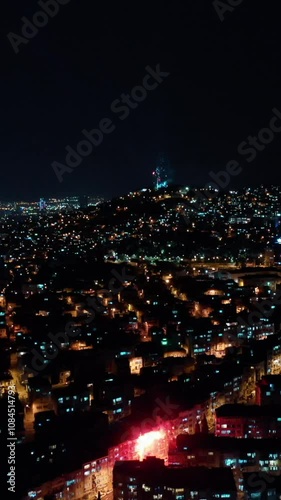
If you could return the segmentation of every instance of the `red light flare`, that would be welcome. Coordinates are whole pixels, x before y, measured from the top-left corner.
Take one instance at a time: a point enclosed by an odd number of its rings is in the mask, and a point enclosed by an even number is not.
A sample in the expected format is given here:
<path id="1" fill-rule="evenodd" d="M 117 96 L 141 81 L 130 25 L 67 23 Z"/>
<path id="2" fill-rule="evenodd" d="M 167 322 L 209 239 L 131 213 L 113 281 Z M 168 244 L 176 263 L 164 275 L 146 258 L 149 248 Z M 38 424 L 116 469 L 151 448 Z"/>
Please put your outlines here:
<path id="1" fill-rule="evenodd" d="M 139 456 L 139 460 L 143 460 L 147 455 L 156 455 L 155 446 L 157 442 L 158 441 L 165 438 L 166 436 L 164 431 L 163 430 L 159 430 L 157 431 L 152 431 L 140 436 L 137 440 L 136 447 L 136 452 L 137 452 Z"/>

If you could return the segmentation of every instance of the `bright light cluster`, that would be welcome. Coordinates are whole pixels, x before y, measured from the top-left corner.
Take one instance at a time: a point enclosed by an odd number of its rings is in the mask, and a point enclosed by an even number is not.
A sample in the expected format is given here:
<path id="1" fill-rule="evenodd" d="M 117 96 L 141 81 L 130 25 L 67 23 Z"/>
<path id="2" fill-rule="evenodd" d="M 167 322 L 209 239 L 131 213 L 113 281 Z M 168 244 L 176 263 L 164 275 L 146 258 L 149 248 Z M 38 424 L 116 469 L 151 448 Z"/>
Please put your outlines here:
<path id="1" fill-rule="evenodd" d="M 137 439 L 136 450 L 139 456 L 139 460 L 143 460 L 146 456 L 152 455 L 156 456 L 157 455 L 157 451 L 155 446 L 159 440 L 165 438 L 165 433 L 162 429 L 157 431 L 152 431 L 143 435 L 142 435 Z"/>

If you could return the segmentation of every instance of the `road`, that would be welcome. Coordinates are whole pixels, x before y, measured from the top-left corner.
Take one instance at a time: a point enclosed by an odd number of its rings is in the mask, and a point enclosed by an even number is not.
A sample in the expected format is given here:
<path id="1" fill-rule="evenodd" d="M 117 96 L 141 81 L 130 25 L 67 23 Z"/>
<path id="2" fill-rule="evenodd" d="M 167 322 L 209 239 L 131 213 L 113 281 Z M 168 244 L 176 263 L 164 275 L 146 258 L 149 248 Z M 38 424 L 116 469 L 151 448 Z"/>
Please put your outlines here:
<path id="1" fill-rule="evenodd" d="M 25 438 L 26 442 L 32 441 L 34 439 L 35 433 L 33 425 L 34 420 L 34 416 L 31 408 L 27 407 L 28 399 L 28 392 L 25 386 L 21 384 L 20 377 L 21 373 L 18 367 L 17 355 L 16 353 L 12 353 L 10 358 L 11 364 L 10 372 L 13 378 L 16 387 L 16 391 L 19 395 L 19 398 L 24 408 L 24 416 Z"/>

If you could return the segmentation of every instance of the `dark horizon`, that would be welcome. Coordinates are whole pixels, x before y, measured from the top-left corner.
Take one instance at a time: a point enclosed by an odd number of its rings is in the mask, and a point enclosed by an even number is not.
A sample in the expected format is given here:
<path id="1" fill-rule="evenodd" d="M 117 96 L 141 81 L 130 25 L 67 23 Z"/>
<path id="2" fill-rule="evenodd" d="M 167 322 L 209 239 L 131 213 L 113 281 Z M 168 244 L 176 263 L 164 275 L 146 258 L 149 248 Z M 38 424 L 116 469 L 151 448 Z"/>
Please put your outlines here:
<path id="1" fill-rule="evenodd" d="M 3 37 L 1 106 L 3 125 L 1 148 L 2 181 L 0 188 L 0 199 L 37 199 L 57 194 L 95 192 L 108 198 L 151 184 L 158 153 L 164 150 L 170 161 L 174 175 L 173 181 L 179 184 L 207 184 L 209 171 L 222 171 L 230 160 L 240 160 L 244 172 L 232 181 L 234 186 L 279 182 L 279 161 L 281 150 L 281 136 L 278 131 L 251 163 L 237 152 L 238 146 L 250 136 L 255 136 L 270 123 L 273 108 L 281 110 L 279 47 L 281 42 L 278 16 L 274 5 L 269 9 L 248 0 L 225 12 L 222 23 L 211 1 L 199 0 L 192 5 L 164 6 L 150 5 L 147 13 L 145 8 L 134 17 L 129 4 L 124 4 L 121 11 L 118 5 L 106 6 L 72 0 L 61 3 L 59 12 L 48 20 L 47 24 L 15 47 L 7 37 L 9 33 L 22 37 L 23 15 L 30 21 L 40 9 L 37 1 L 31 1 L 27 7 L 17 0 L 7 5 L 0 24 Z M 62 184 L 58 181 L 51 165 L 55 161 L 65 164 L 66 146 L 73 148 L 84 138 L 82 131 L 97 128 L 104 118 L 112 120 L 115 129 L 103 138 L 101 144 L 70 173 L 64 173 Z M 129 93 L 143 82 L 149 66 L 153 71 L 157 66 L 169 75 L 135 107 L 124 120 L 112 107 L 123 93 Z"/>
<path id="2" fill-rule="evenodd" d="M 109 202 L 112 200 L 120 197 L 129 195 L 130 192 L 138 192 L 144 189 L 155 189 L 152 183 L 151 185 L 141 186 L 143 187 L 138 186 L 126 192 L 121 192 L 107 197 L 100 193 L 81 193 L 73 191 L 74 192 L 56 193 L 52 193 L 49 195 L 38 198 L 27 197 L 25 198 L 11 199 L 3 197 L 0 198 L 0 203 L 21 203 L 19 202 L 28 203 L 39 202 L 40 198 L 48 200 L 49 199 L 56 198 L 61 199 L 69 197 L 78 197 L 82 199 L 84 197 L 91 197 L 102 198 L 105 202 Z M 230 183 L 229 187 L 224 189 L 219 188 L 217 196 L 232 190 L 240 192 L 244 189 L 251 189 L 260 188 L 269 189 L 273 187 L 276 188 L 281 188 L 281 183 L 276 184 L 272 183 L 267 183 L 259 183 L 247 184 L 243 186 L 234 186 L 234 184 Z M 208 190 L 208 186 L 193 183 L 188 185 L 175 183 L 171 183 L 168 188 L 181 188 L 188 187 L 192 190 L 193 189 L 204 189 Z M 211 184 L 209 187 L 212 188 Z"/>

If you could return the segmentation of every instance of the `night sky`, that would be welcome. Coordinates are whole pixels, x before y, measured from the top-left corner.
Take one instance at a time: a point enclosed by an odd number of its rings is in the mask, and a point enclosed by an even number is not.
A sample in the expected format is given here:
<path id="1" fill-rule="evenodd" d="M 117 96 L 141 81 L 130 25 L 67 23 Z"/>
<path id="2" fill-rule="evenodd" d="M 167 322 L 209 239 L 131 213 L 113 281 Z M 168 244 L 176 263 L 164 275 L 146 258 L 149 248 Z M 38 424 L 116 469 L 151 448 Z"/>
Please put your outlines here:
<path id="1" fill-rule="evenodd" d="M 23 15 L 30 19 L 41 9 L 37 1 L 7 0 L 1 6 L 1 135 L 0 150 L 1 172 L 0 199 L 37 199 L 42 196 L 70 194 L 95 194 L 109 197 L 151 184 L 151 175 L 159 152 L 164 151 L 172 164 L 174 183 L 203 185 L 210 181 L 209 172 L 223 170 L 230 160 L 237 159 L 243 168 L 242 173 L 231 180 L 230 188 L 260 183 L 280 183 L 281 131 L 250 164 L 237 151 L 238 145 L 250 135 L 256 136 L 261 129 L 267 127 L 273 115 L 272 108 L 281 109 L 281 35 L 278 2 L 260 2 L 245 0 L 231 11 L 226 11 L 221 22 L 211 0 L 200 0 L 176 2 L 97 2 L 93 0 L 70 0 L 68 4 L 60 6 L 60 12 L 27 43 L 20 43 L 17 55 L 6 35 L 10 32 L 21 35 Z M 51 165 L 54 160 L 65 164 L 66 145 L 74 146 L 83 139 L 82 130 L 96 128 L 103 118 L 111 118 L 116 127 L 73 172 L 64 174 L 62 184 L 57 179 Z M 142 83 L 147 67 L 155 68 L 157 64 L 170 75 L 153 91 L 149 91 L 146 99 L 123 120 L 111 111 L 112 102 Z"/>

